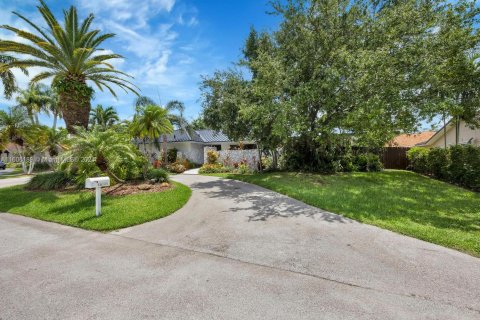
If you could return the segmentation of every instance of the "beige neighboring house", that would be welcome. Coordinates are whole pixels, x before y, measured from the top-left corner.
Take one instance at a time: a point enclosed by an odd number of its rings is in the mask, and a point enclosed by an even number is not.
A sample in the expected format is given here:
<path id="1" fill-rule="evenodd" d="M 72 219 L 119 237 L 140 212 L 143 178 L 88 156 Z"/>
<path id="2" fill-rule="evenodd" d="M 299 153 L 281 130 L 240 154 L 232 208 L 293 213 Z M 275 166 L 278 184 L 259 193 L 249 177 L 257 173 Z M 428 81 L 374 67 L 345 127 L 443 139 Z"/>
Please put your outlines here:
<path id="1" fill-rule="evenodd" d="M 445 148 L 445 134 L 446 136 L 446 143 L 447 147 L 456 144 L 456 130 L 455 121 L 450 121 L 446 124 L 446 128 L 443 127 L 439 130 L 429 139 L 425 143 L 419 144 L 420 146 Z M 480 129 L 478 128 L 473 129 L 469 126 L 462 120 L 459 127 L 458 144 L 471 144 L 476 146 L 480 146 Z"/>

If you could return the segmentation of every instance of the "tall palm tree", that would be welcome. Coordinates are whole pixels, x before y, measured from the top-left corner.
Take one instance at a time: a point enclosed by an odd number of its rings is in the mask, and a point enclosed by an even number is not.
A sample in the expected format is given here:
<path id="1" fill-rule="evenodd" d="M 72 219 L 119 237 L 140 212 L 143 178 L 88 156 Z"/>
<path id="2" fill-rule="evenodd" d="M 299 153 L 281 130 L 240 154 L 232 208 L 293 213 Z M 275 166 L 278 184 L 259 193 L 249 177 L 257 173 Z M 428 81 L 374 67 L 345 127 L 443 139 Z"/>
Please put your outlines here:
<path id="1" fill-rule="evenodd" d="M 185 117 L 184 118 L 185 107 L 184 103 L 178 100 L 169 101 L 165 107 L 169 114 L 168 116 L 171 123 L 175 126 L 182 131 L 192 135 L 193 129 L 189 124 Z M 167 150 L 167 144 L 168 140 L 166 134 L 163 137 L 163 151 L 166 156 Z M 173 113 L 176 111 L 177 113 Z"/>
<path id="2" fill-rule="evenodd" d="M 120 120 L 118 115 L 114 107 L 110 106 L 105 108 L 99 104 L 90 113 L 90 124 L 93 126 L 98 126 L 104 129 L 111 126 Z"/>
<path id="3" fill-rule="evenodd" d="M 14 143 L 19 145 L 23 145 L 22 137 L 25 130 L 29 125 L 28 117 L 24 109 L 17 107 L 11 107 L 6 111 L 0 109 L 0 136 L 3 143 L 8 142 Z"/>
<path id="4" fill-rule="evenodd" d="M 173 132 L 173 127 L 171 123 L 168 118 L 168 111 L 165 109 L 158 106 L 152 105 L 148 105 L 140 110 L 140 113 L 136 115 L 132 123 L 132 130 L 138 138 L 147 138 L 151 141 L 150 150 L 151 156 L 154 152 L 153 146 L 157 143 L 160 136 L 165 134 L 169 134 Z"/>
<path id="5" fill-rule="evenodd" d="M 50 87 L 46 87 L 46 88 L 43 93 L 45 95 L 46 105 L 44 109 L 48 115 L 53 115 L 53 121 L 51 129 L 56 130 L 57 124 L 59 118 L 62 118 L 61 113 L 61 111 L 59 107 L 59 97 L 57 92 L 54 88 Z"/>
<path id="6" fill-rule="evenodd" d="M 46 87 L 39 84 L 36 84 L 24 90 L 19 90 L 19 94 L 16 99 L 17 103 L 19 107 L 23 107 L 27 112 L 32 124 L 39 125 L 38 114 L 41 112 L 48 112 L 47 107 L 50 98 L 46 92 Z"/>
<path id="7" fill-rule="evenodd" d="M 31 126 L 26 112 L 23 108 L 17 107 L 11 107 L 6 111 L 0 110 L 0 145 L 5 145 L 9 143 L 14 143 L 16 148 L 17 153 L 22 160 L 22 168 L 24 173 L 27 173 L 28 171 L 26 164 L 26 158 L 23 154 L 23 149 L 28 132 Z"/>
<path id="8" fill-rule="evenodd" d="M 58 90 L 60 107 L 69 133 L 74 131 L 76 126 L 87 128 L 91 106 L 90 101 L 94 90 L 86 82 L 92 81 L 101 92 L 106 88 L 112 95 L 117 96 L 111 85 L 116 85 L 126 92 L 130 91 L 136 93 L 135 86 L 125 78 L 131 76 L 114 68 L 108 61 L 122 56 L 112 53 L 102 54 L 100 46 L 104 41 L 115 36 L 111 33 L 101 34 L 99 30 L 91 30 L 91 25 L 94 17 L 91 13 L 83 22 L 78 21 L 77 10 L 73 6 L 64 12 L 64 21 L 63 26 L 59 23 L 43 0 L 39 0 L 41 4 L 37 7 L 47 26 L 46 30 L 17 12 L 13 13 L 35 30 L 36 34 L 32 33 L 7 25 L 1 27 L 13 32 L 28 43 L 13 41 L 0 41 L 0 52 L 7 52 L 25 55 L 29 57 L 19 59 L 0 65 L 0 73 L 8 71 L 14 68 L 23 68 L 40 67 L 47 70 L 31 78 L 31 83 L 36 83 L 44 79 L 53 78 L 52 85 Z"/>

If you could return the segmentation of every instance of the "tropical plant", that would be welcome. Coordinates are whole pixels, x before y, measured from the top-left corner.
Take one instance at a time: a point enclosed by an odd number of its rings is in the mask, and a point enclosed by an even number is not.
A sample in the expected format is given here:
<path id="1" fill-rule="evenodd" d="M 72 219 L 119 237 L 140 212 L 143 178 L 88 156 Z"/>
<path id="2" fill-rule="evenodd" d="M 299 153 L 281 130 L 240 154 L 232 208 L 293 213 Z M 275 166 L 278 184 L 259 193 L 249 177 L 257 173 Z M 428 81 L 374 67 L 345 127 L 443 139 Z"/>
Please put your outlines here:
<path id="1" fill-rule="evenodd" d="M 67 151 L 62 154 L 62 161 L 61 168 L 69 171 L 72 175 L 76 177 L 77 183 L 82 183 L 86 178 L 96 174 L 106 174 L 118 182 L 124 182 L 124 179 L 130 174 L 129 170 L 139 170 L 137 166 L 130 166 L 142 162 L 142 157 L 131 142 L 128 135 L 119 133 L 111 129 L 103 130 L 96 127 L 89 131 L 81 127 L 78 127 L 75 135 L 72 136 L 67 147 Z"/>
<path id="2" fill-rule="evenodd" d="M 52 85 L 57 89 L 59 96 L 59 103 L 68 131 L 73 133 L 75 125 L 87 128 L 89 119 L 90 107 L 90 101 L 94 91 L 86 82 L 92 81 L 101 92 L 106 88 L 112 95 L 117 96 L 111 86 L 115 85 L 127 92 L 130 91 L 136 93 L 135 86 L 126 77 L 132 77 L 114 68 L 109 62 L 109 60 L 123 57 L 114 53 L 103 53 L 100 47 L 104 41 L 113 37 L 113 33 L 101 34 L 99 30 L 91 30 L 91 25 L 94 18 L 93 14 L 88 15 L 81 23 L 78 19 L 76 8 L 72 6 L 64 12 L 64 25 L 60 24 L 43 0 L 40 0 L 39 11 L 47 25 L 46 30 L 21 14 L 16 12 L 13 13 L 35 30 L 36 34 L 7 25 L 1 27 L 14 33 L 23 41 L 0 40 L 0 52 L 18 53 L 29 57 L 18 59 L 0 65 L 0 72 L 6 72 L 14 68 L 26 68 L 39 67 L 47 69 L 31 79 L 32 84 L 48 78 L 53 78 Z"/>
<path id="3" fill-rule="evenodd" d="M 4 96 L 9 100 L 12 96 L 13 92 L 15 92 L 17 88 L 15 76 L 11 70 L 3 70 L 2 67 L 5 64 L 15 61 L 15 58 L 12 57 L 7 55 L 0 55 L 0 71 L 0 79 L 2 82 L 4 89 Z M 20 68 L 26 75 L 27 73 L 25 68 L 24 68 Z"/>
<path id="4" fill-rule="evenodd" d="M 57 91 L 53 88 L 49 87 L 44 90 L 44 94 L 46 101 L 46 105 L 44 109 L 49 115 L 53 115 L 53 120 L 52 127 L 51 127 L 54 131 L 57 127 L 57 123 L 59 118 L 62 118 L 61 111 L 59 105 L 59 97 Z"/>
<path id="5" fill-rule="evenodd" d="M 90 124 L 93 126 L 98 126 L 101 128 L 105 129 L 108 127 L 110 127 L 120 120 L 118 115 L 114 107 L 110 106 L 105 108 L 99 104 L 90 112 Z"/>
<path id="6" fill-rule="evenodd" d="M 43 173 L 35 176 L 29 181 L 25 187 L 28 190 L 59 190 L 63 189 L 71 183 L 71 180 L 67 173 L 62 171 L 56 171 L 58 172 Z"/>
<path id="7" fill-rule="evenodd" d="M 32 124 L 39 125 L 38 114 L 42 112 L 48 112 L 48 106 L 52 99 L 49 95 L 48 88 L 44 85 L 39 84 L 35 84 L 24 90 L 19 90 L 19 94 L 16 98 L 17 106 L 25 108 Z"/>
<path id="8" fill-rule="evenodd" d="M 23 172 L 30 175 L 33 171 L 36 161 L 40 154 L 44 151 L 48 137 L 47 132 L 48 128 L 43 126 L 35 125 L 30 124 L 25 109 L 18 107 L 10 107 L 7 112 L 5 111 L 0 111 L 0 144 L 4 145 L 11 142 L 15 147 L 16 154 L 20 159 Z"/>
<path id="9" fill-rule="evenodd" d="M 13 143 L 17 145 L 23 145 L 22 137 L 26 129 L 29 125 L 28 117 L 24 109 L 17 107 L 11 107 L 6 111 L 0 109 L 0 138 L 3 144 L 9 143 Z"/>
<path id="10" fill-rule="evenodd" d="M 45 130 L 45 134 L 44 151 L 48 153 L 51 157 L 57 156 L 61 150 L 65 150 L 65 146 L 67 145 L 68 136 L 68 132 L 64 129 L 60 129 L 46 128 Z"/>
<path id="11" fill-rule="evenodd" d="M 158 139 L 161 135 L 173 133 L 173 127 L 168 117 L 168 112 L 166 109 L 153 105 L 148 105 L 140 110 L 140 113 L 135 116 L 131 126 L 132 134 L 136 137 L 144 139 L 147 138 L 150 142 L 150 151 L 151 157 L 154 153 L 154 149 L 155 143 L 158 148 Z"/>

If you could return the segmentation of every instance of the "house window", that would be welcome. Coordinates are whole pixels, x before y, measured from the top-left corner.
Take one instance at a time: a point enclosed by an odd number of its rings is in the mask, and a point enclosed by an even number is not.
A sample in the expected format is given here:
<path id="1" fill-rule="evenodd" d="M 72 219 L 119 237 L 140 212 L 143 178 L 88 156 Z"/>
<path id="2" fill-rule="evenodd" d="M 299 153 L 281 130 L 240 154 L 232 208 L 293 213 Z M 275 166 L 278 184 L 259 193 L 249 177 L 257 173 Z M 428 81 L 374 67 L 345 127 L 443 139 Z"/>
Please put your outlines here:
<path id="1" fill-rule="evenodd" d="M 216 148 L 217 151 L 221 151 L 221 145 L 208 145 L 208 147 L 212 147 Z"/>

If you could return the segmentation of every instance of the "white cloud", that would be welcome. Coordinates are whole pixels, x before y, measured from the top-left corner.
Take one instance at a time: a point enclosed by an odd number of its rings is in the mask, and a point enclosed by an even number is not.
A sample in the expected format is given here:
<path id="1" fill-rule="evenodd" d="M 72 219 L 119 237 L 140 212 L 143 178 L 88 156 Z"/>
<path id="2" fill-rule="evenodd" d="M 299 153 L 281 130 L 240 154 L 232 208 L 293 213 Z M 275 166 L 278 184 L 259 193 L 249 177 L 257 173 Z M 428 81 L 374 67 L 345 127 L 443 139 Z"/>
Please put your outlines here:
<path id="1" fill-rule="evenodd" d="M 137 29 L 143 28 L 148 26 L 148 21 L 163 11 L 166 12 L 170 12 L 174 6 L 176 0 L 146 0 L 142 1 L 126 0 L 80 0 L 80 5 L 84 8 L 92 11 L 98 14 L 107 14 L 112 20 L 120 22 L 130 22 L 129 24 L 132 28 Z"/>

